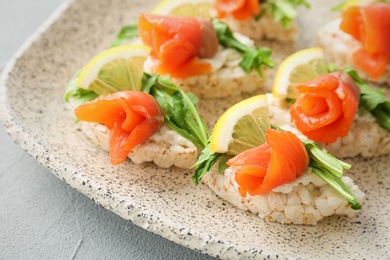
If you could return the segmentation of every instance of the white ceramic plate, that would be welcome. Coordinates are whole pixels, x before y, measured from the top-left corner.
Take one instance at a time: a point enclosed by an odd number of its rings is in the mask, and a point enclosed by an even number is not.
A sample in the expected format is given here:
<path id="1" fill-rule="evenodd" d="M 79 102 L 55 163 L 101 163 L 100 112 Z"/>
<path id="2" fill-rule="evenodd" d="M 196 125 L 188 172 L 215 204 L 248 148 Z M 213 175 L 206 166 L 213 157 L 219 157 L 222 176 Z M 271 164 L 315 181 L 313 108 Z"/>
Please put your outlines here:
<path id="1" fill-rule="evenodd" d="M 175 242 L 203 253 L 222 258 L 242 258 L 246 257 L 261 258 L 322 258 L 326 259 L 379 258 L 389 255 L 390 176 L 389 157 L 382 157 L 371 160 L 355 159 L 354 170 L 350 173 L 366 194 L 362 212 L 354 219 L 334 217 L 325 220 L 315 226 L 284 225 L 266 222 L 249 213 L 238 210 L 217 197 L 206 187 L 202 185 L 195 187 L 191 180 L 192 172 L 175 169 L 160 169 L 151 164 L 135 165 L 130 162 L 115 167 L 110 165 L 107 153 L 99 149 L 80 132 L 75 129 L 72 117 L 65 108 L 63 98 L 65 86 L 75 71 L 82 67 L 92 57 L 109 46 L 120 26 L 134 21 L 140 11 L 150 11 L 154 1 L 106 0 L 77 0 L 66 4 L 59 8 L 41 28 L 24 46 L 9 63 L 2 74 L 0 89 L 0 112 L 6 129 L 18 144 L 61 179 L 105 208 L 142 227 Z M 328 9 L 338 1 L 328 1 L 320 4 L 312 0 L 312 9 L 308 11 L 302 10 L 299 22 L 301 29 L 300 37 L 296 46 L 275 46 L 275 54 L 280 59 L 293 50 L 311 46 L 314 42 L 315 31 L 334 15 Z M 205 107 L 214 111 L 216 116 L 227 107 L 221 103 L 214 106 L 206 103 Z"/>

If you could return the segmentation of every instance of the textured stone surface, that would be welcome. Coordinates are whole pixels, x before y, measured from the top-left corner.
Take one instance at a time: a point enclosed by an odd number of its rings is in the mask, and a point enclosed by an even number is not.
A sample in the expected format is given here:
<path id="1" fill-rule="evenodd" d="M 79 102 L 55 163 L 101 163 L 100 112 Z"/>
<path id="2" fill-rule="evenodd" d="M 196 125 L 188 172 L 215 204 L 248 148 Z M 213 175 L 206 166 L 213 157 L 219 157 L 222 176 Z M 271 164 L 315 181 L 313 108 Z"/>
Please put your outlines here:
<path id="1" fill-rule="evenodd" d="M 390 177 L 388 156 L 367 160 L 358 158 L 353 161 L 354 169 L 350 174 L 366 194 L 362 212 L 355 219 L 339 218 L 335 217 L 324 220 L 315 227 L 269 223 L 240 210 L 221 200 L 203 185 L 196 187 L 191 183 L 191 172 L 177 169 L 160 169 L 151 164 L 137 165 L 128 162 L 116 167 L 110 165 L 106 152 L 98 148 L 74 127 L 72 119 L 65 109 L 62 98 L 64 87 L 72 75 L 92 57 L 109 46 L 119 26 L 134 21 L 139 11 L 146 11 L 153 1 L 98 0 L 94 1 L 78 0 L 62 8 L 20 52 L 14 61 L 5 68 L 0 89 L 0 111 L 6 128 L 16 142 L 33 158 L 45 166 L 56 176 L 101 206 L 145 229 L 182 245 L 210 255 L 225 258 L 330 258 L 380 258 L 389 254 L 389 231 Z M 294 46 L 282 46 L 276 43 L 270 44 L 279 60 L 296 48 L 307 47 L 314 43 L 315 31 L 334 15 L 328 9 L 338 1 L 330 1 L 322 6 L 313 0 L 313 10 L 303 11 L 298 24 L 305 27 L 301 29 L 299 42 Z M 69 188 L 54 181 L 59 193 L 43 196 L 46 202 L 46 196 L 59 196 L 60 208 L 55 208 L 60 212 L 45 211 L 41 214 L 53 214 L 53 222 L 43 223 L 39 234 L 44 238 L 46 229 L 50 232 L 49 226 L 76 224 L 69 222 L 68 214 L 77 219 L 78 209 L 73 206 L 72 195 L 65 200 L 61 200 L 61 194 L 70 192 Z M 235 100 L 202 102 L 201 109 L 210 125 Z M 60 243 L 66 252 L 76 252 L 83 243 L 94 243 L 94 234 L 84 240 L 77 237 L 77 233 L 67 235 L 76 244 Z M 1 158 L 7 163 L 12 162 L 7 167 L 21 167 L 25 163 L 30 164 L 23 152 L 16 152 L 20 158 L 8 155 L 5 149 Z M 105 235 L 105 219 L 112 220 L 108 213 L 96 226 L 98 237 Z M 109 243 L 105 249 L 114 247 L 117 237 L 113 235 L 113 240 L 100 241 L 97 250 L 105 250 L 102 244 Z M 77 196 L 80 207 L 96 208 Z M 31 168 L 31 172 L 39 171 L 48 176 L 49 170 Z M 134 227 L 116 219 L 118 225 L 130 228 Z M 2 211 L 0 217 L 10 220 L 10 216 Z M 194 258 L 187 250 L 182 258 Z M 22 219 L 28 219 L 30 213 L 27 208 Z M 95 218 L 94 214 L 87 210 L 91 216 L 81 218 Z M 29 186 L 33 193 L 37 186 Z M 0 197 L 8 196 L 6 191 Z M 82 234 L 85 226 L 79 229 Z M 145 258 L 154 258 L 153 254 Z"/>
<path id="2" fill-rule="evenodd" d="M 107 210 L 103 209 L 91 200 L 56 177 L 47 169 L 41 165 L 33 158 L 26 154 L 21 147 L 13 142 L 0 122 L 0 259 L 211 259 L 210 257 L 179 245 L 160 236 L 145 230 Z M 3 36 L 0 41 L 0 70 L 23 43 L 47 18 L 63 0 L 16 0 L 11 2 L 0 2 L 0 30 Z"/>

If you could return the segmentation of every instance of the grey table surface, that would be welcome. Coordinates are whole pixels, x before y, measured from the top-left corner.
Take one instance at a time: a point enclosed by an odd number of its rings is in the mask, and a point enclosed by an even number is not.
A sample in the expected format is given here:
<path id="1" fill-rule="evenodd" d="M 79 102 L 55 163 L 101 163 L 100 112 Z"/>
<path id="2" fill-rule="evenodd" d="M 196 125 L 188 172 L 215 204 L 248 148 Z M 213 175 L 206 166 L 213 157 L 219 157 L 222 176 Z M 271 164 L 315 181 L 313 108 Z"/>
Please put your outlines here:
<path id="1" fill-rule="evenodd" d="M 210 259 L 212 258 L 176 244 L 164 238 L 144 230 L 139 227 L 100 207 L 88 198 L 78 192 L 56 177 L 49 171 L 24 152 L 8 135 L 2 124 L 0 124 L 0 259 Z M 64 0 L 16 0 L 10 1 L 0 0 L 0 69 L 4 67 L 13 54 Z"/>

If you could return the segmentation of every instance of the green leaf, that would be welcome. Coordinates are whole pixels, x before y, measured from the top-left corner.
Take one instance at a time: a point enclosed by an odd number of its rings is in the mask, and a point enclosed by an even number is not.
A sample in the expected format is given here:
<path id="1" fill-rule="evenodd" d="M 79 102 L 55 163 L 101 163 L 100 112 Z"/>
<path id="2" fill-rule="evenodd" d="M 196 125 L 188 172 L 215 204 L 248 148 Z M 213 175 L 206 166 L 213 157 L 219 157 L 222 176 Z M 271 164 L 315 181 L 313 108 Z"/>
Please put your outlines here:
<path id="1" fill-rule="evenodd" d="M 289 29 L 291 26 L 293 20 L 297 15 L 297 10 L 296 12 L 297 7 L 301 5 L 307 7 L 305 8 L 310 8 L 310 4 L 307 1 L 303 0 L 268 0 L 264 1 L 259 1 L 265 3 L 265 12 L 270 13 L 274 20 L 282 23 L 285 29 Z"/>
<path id="2" fill-rule="evenodd" d="M 225 171 L 228 165 L 227 166 L 227 161 L 234 156 L 230 155 L 224 154 L 221 154 L 218 159 L 219 159 L 219 161 L 218 170 L 219 174 L 224 174 Z"/>
<path id="3" fill-rule="evenodd" d="M 309 166 L 315 174 L 325 181 L 325 182 L 333 188 L 346 199 L 351 206 L 352 209 L 357 210 L 361 209 L 361 205 L 360 203 L 355 196 L 349 189 L 341 179 L 326 169 L 316 163 L 316 161 L 310 161 L 310 165 Z"/>
<path id="4" fill-rule="evenodd" d="M 315 142 L 307 140 L 303 140 L 302 143 L 303 142 L 309 155 L 310 159 L 323 169 L 325 169 L 329 172 L 337 177 L 342 177 L 345 168 L 346 169 L 351 169 L 351 165 L 339 160 L 332 155 L 323 151 Z"/>
<path id="5" fill-rule="evenodd" d="M 171 120 L 175 122 L 179 127 L 183 128 L 186 122 L 186 121 L 190 121 L 192 118 L 192 117 L 191 113 L 186 113 L 189 112 L 187 108 L 183 102 L 182 101 L 180 93 L 176 92 L 172 97 L 173 97 L 173 106 L 175 109 L 171 112 L 173 112 L 172 115 Z"/>
<path id="6" fill-rule="evenodd" d="M 376 118 L 378 122 L 383 128 L 388 129 L 390 130 L 390 112 L 388 108 L 389 106 L 390 108 L 390 103 L 388 102 L 380 104 L 376 107 L 376 108 L 371 111 L 372 115 Z"/>
<path id="7" fill-rule="evenodd" d="M 186 93 L 186 94 L 188 98 L 195 107 L 199 102 L 199 98 L 194 94 L 190 92 Z"/>
<path id="8" fill-rule="evenodd" d="M 285 98 L 285 102 L 288 104 L 292 104 L 291 105 L 295 103 L 296 99 L 292 98 Z"/>
<path id="9" fill-rule="evenodd" d="M 309 166 L 315 174 L 321 178 L 329 185 L 333 188 L 341 195 L 346 198 L 352 209 L 360 209 L 361 205 L 355 196 L 343 182 L 341 178 L 343 175 L 345 169 L 350 170 L 352 166 L 349 164 L 337 159 L 337 158 L 321 149 L 315 142 L 307 140 L 302 140 L 308 153 L 310 158 Z"/>
<path id="10" fill-rule="evenodd" d="M 328 64 L 327 62 L 327 67 L 328 73 L 337 72 L 335 71 L 340 71 L 340 69 L 335 66 L 335 64 L 329 62 Z"/>
<path id="11" fill-rule="evenodd" d="M 270 58 L 271 54 L 271 50 L 267 48 L 260 48 L 255 47 L 251 48 L 243 44 L 236 39 L 227 24 L 219 20 L 214 18 L 212 22 L 217 34 L 218 39 L 220 44 L 226 47 L 235 49 L 241 53 L 243 58 L 239 64 L 243 69 L 247 73 L 254 69 L 261 77 L 262 75 L 261 67 L 264 65 L 271 68 L 275 67 L 275 62 Z"/>
<path id="12" fill-rule="evenodd" d="M 202 151 L 197 161 L 193 167 L 194 168 L 194 173 L 192 177 L 193 182 L 197 185 L 198 185 L 203 176 L 207 173 L 211 171 L 212 167 L 218 160 L 222 155 L 222 154 L 215 153 L 210 151 L 210 148 L 209 143 Z"/>
<path id="13" fill-rule="evenodd" d="M 131 40 L 138 37 L 138 25 L 135 21 L 135 23 L 125 26 L 122 27 L 118 33 L 117 32 L 116 39 L 111 43 L 112 47 L 118 46 L 121 45 L 127 41 Z"/>
<path id="14" fill-rule="evenodd" d="M 390 101 L 387 100 L 384 94 L 384 89 L 374 89 L 362 79 L 361 79 L 356 71 L 349 67 L 348 67 L 343 70 L 343 72 L 348 74 L 356 83 L 359 88 L 360 92 L 360 99 L 359 106 L 370 112 L 376 119 L 379 124 L 385 129 L 390 130 Z"/>
<path id="15" fill-rule="evenodd" d="M 150 93 L 152 95 L 153 95 L 156 100 L 159 104 L 161 108 L 162 108 L 164 112 L 164 116 L 170 120 L 173 117 L 174 113 L 174 104 L 173 97 L 169 94 L 165 92 L 157 90 L 155 90 Z"/>
<path id="16" fill-rule="evenodd" d="M 195 107 L 199 100 L 193 93 L 184 93 L 182 89 L 171 82 L 168 77 L 161 77 L 156 74 L 144 73 L 143 81 L 143 91 L 152 95 L 163 109 L 165 122 L 169 127 L 202 149 L 208 144 L 208 139 L 210 135 L 210 131 L 204 121 Z"/>
<path id="17" fill-rule="evenodd" d="M 77 106 L 78 106 L 86 102 L 92 101 L 98 97 L 98 94 L 90 90 L 87 90 L 80 88 L 76 85 L 77 79 L 80 74 L 81 70 L 78 70 L 73 76 L 73 77 L 69 83 L 67 84 L 64 96 L 65 101 L 68 102 L 73 101 L 73 103 Z"/>
<path id="18" fill-rule="evenodd" d="M 158 81 L 159 75 L 157 74 L 144 74 L 144 75 L 142 79 L 142 87 L 143 85 L 142 91 L 146 93 L 150 93 L 151 90 L 153 86 L 157 84 L 157 79 Z"/>

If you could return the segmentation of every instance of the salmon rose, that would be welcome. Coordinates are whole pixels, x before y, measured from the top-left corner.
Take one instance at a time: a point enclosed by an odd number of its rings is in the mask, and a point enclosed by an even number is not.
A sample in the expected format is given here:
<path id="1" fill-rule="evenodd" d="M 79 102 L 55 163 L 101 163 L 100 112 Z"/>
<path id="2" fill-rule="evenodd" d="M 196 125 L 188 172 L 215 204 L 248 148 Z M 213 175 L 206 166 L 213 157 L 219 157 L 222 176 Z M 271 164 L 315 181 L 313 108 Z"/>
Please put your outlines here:
<path id="1" fill-rule="evenodd" d="M 290 109 L 291 119 L 300 131 L 309 138 L 317 142 L 328 143 L 334 143 L 339 137 L 343 137 L 347 135 L 351 126 L 354 121 L 359 105 L 360 95 L 359 90 L 355 82 L 346 74 L 339 72 L 323 75 L 310 82 L 297 86 L 297 89 L 300 93 L 299 97 Z"/>
<path id="2" fill-rule="evenodd" d="M 122 91 L 116 92 L 81 105 L 75 109 L 75 114 L 78 119 L 83 121 L 99 123 L 104 125 L 110 130 L 109 137 L 109 151 L 111 163 L 115 165 L 119 164 L 125 161 L 129 153 L 138 145 L 144 142 L 155 133 L 157 132 L 164 123 L 164 116 L 160 107 L 152 95 L 138 91 Z"/>
<path id="3" fill-rule="evenodd" d="M 166 16 L 142 13 L 139 17 L 138 22 L 138 29 L 140 37 L 143 43 L 151 47 L 151 51 L 150 55 L 154 65 L 153 72 L 163 75 L 169 75 L 176 78 L 186 78 L 205 74 L 211 71 L 211 64 L 200 59 L 213 57 L 218 50 L 219 45 L 216 32 L 210 20 L 200 19 L 192 17 L 180 17 Z"/>
<path id="4" fill-rule="evenodd" d="M 244 151 L 227 161 L 227 165 L 238 167 L 235 177 L 235 180 L 239 186 L 239 193 L 245 198 L 248 193 L 253 196 L 266 193 L 279 186 L 292 181 L 299 177 L 308 166 L 310 159 L 305 147 L 301 140 L 297 136 L 290 132 L 279 130 L 268 129 L 266 133 L 266 142 L 260 146 L 250 149 Z"/>
<path id="5" fill-rule="evenodd" d="M 219 18 L 223 18 L 227 16 L 228 14 L 233 16 L 235 19 L 240 20 L 244 20 L 249 19 L 249 18 L 260 14 L 260 4 L 258 0 L 217 0 L 215 6 L 218 12 L 218 14 Z"/>

